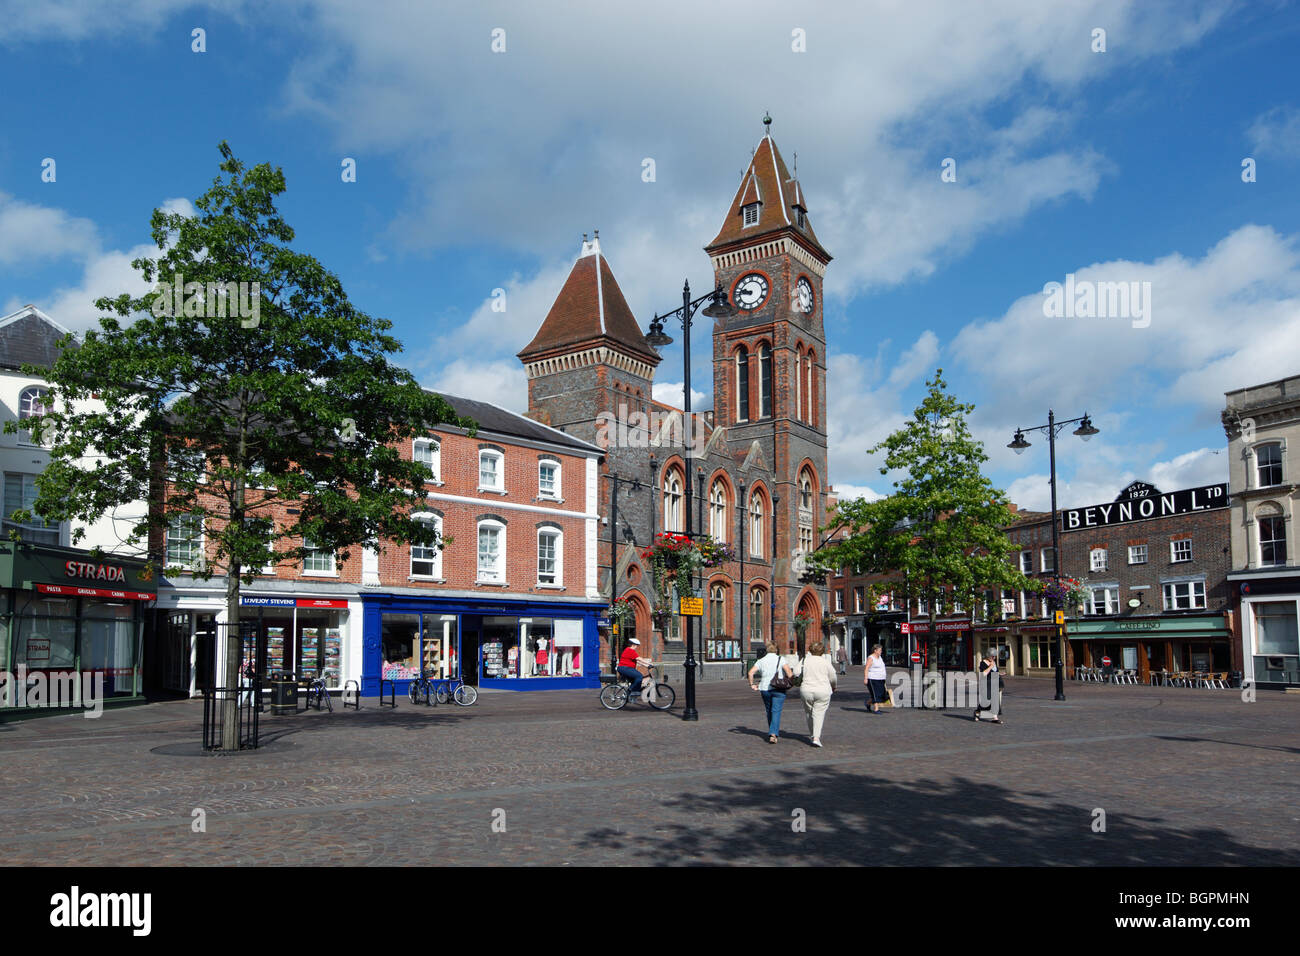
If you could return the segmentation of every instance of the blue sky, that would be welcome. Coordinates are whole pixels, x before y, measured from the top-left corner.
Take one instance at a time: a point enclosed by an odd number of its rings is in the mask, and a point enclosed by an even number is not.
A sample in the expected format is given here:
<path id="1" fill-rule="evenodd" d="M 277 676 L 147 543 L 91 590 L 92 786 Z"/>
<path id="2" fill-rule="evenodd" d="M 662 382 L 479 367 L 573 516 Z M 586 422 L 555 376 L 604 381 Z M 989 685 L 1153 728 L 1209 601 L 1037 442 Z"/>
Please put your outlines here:
<path id="1" fill-rule="evenodd" d="M 1300 12 L 1293 3 L 1159 2 L 924 4 L 660 3 L 650 6 L 599 3 L 365 4 L 326 0 L 280 3 L 53 0 L 8 6 L 0 17 L 0 310 L 32 303 L 78 331 L 94 322 L 93 298 L 137 288 L 129 259 L 149 252 L 148 216 L 155 205 L 184 209 L 215 177 L 221 138 L 244 160 L 283 166 L 290 187 L 280 203 L 301 247 L 339 274 L 357 306 L 393 320 L 408 365 L 424 384 L 522 409 L 526 392 L 516 353 L 534 333 L 578 252 L 581 234 L 594 228 L 638 319 L 673 306 L 685 277 L 701 292 L 712 280 L 703 245 L 716 233 L 769 110 L 778 146 L 798 163 L 814 227 L 833 256 L 826 278 L 831 479 L 845 493 L 880 494 L 890 487 L 866 449 L 900 424 L 939 365 L 957 396 L 977 404 L 974 432 L 987 443 L 992 478 L 1025 508 L 1048 504 L 1044 443 L 1019 458 L 1004 448 L 1015 427 L 1091 412 L 1102 433 L 1086 446 L 1067 436 L 1058 457 L 1064 507 L 1109 500 L 1134 477 L 1170 489 L 1226 480 L 1225 440 L 1217 419 L 1225 390 L 1300 372 L 1300 67 Z M 1151 283 L 1149 326 L 1124 318 L 1046 318 L 1042 288 L 1072 273 L 1084 281 Z M 680 395 L 680 351 L 671 346 L 659 371 L 661 396 Z M 692 384 L 708 392 L 708 349 L 701 349 Z M 489 311 L 492 289 L 507 290 L 506 314 Z M 357 160 L 357 182 L 341 182 L 342 158 Z M 56 160 L 57 181 L 41 182 L 43 158 Z M 956 160 L 956 182 L 941 182 L 941 163 Z M 205 30 L 206 53 L 193 52 L 193 29 Z M 644 158 L 655 159 L 655 182 L 641 180 Z M 492 30 L 504 29 L 505 52 L 492 52 Z M 1255 182 L 1242 182 L 1242 161 L 1255 160 Z M 1105 29 L 1105 52 L 1093 51 L 1095 29 Z"/>

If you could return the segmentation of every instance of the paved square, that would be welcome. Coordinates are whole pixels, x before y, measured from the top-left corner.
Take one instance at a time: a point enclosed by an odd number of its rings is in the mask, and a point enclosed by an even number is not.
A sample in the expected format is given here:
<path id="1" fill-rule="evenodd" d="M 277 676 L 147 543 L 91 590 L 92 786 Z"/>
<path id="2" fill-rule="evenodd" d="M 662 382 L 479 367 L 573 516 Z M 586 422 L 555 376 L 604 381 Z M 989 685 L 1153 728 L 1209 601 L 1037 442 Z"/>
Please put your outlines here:
<path id="1" fill-rule="evenodd" d="M 802 706 L 790 696 L 779 745 L 767 745 L 759 696 L 739 681 L 699 685 L 699 723 L 681 722 L 682 693 L 668 715 L 637 707 L 613 713 L 601 709 L 595 692 L 483 693 L 475 706 L 377 708 L 263 718 L 265 750 L 234 756 L 177 756 L 166 752 L 198 741 L 202 704 L 183 700 L 107 712 L 98 721 L 73 716 L 0 723 L 6 773 L 0 785 L 0 847 L 8 864 L 154 865 L 305 864 L 721 864 L 1300 865 L 1300 812 L 1293 797 L 1300 772 L 1300 696 L 1265 692 L 1249 705 L 1234 691 L 1067 684 L 1067 702 L 1056 703 L 1048 680 L 1008 679 L 1005 724 L 972 722 L 970 712 L 897 710 L 879 718 L 866 714 L 857 667 L 831 702 L 821 751 L 808 746 Z M 1105 833 L 1093 833 L 1094 809 L 1105 811 Z M 207 832 L 192 831 L 197 808 L 204 810 Z"/>

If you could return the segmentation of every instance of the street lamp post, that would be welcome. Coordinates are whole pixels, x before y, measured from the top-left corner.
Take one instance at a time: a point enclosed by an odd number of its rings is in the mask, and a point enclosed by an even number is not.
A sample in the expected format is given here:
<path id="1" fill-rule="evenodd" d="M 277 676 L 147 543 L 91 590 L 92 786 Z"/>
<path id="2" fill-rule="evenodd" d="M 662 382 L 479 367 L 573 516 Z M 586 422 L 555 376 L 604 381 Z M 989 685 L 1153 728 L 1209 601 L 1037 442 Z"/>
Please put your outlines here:
<path id="1" fill-rule="evenodd" d="M 1035 431 L 1046 434 L 1049 440 L 1053 568 L 1053 579 L 1059 594 L 1060 576 L 1059 527 L 1057 505 L 1055 439 L 1060 430 L 1070 424 L 1079 423 L 1079 427 L 1072 433 L 1086 442 L 1100 431 L 1092 425 L 1090 417 L 1086 412 L 1081 418 L 1057 421 L 1053 410 L 1049 409 L 1048 424 L 1017 429 L 1013 441 L 1006 446 L 1020 455 L 1031 445 L 1024 437 L 1024 432 Z M 1064 624 L 1056 623 L 1055 675 L 1056 685 L 1055 701 L 1064 701 Z"/>
<path id="2" fill-rule="evenodd" d="M 663 331 L 663 319 L 675 317 L 680 320 L 683 329 L 684 393 L 683 399 L 684 411 L 685 505 L 685 534 L 693 538 L 692 521 L 692 440 L 695 429 L 692 415 L 691 384 L 690 331 L 694 315 L 707 302 L 702 314 L 714 318 L 735 315 L 737 310 L 730 304 L 720 282 L 711 293 L 691 300 L 689 282 L 683 286 L 681 307 L 663 315 L 656 314 L 650 325 L 646 341 L 656 349 L 665 347 L 674 341 Z M 688 616 L 685 622 L 686 640 L 684 721 L 698 721 L 695 697 L 695 671 L 697 664 L 694 655 L 694 616 Z"/>

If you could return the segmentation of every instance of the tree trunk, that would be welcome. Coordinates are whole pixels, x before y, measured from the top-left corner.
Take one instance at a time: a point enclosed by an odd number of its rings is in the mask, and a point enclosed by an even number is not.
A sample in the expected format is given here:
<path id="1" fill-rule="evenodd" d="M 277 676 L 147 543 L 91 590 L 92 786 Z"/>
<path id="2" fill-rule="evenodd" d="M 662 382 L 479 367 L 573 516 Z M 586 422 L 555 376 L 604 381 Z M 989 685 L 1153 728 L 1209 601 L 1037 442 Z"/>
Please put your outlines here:
<path id="1" fill-rule="evenodd" d="M 223 684 L 227 689 L 226 696 L 222 703 L 222 750 L 237 751 L 240 745 L 239 738 L 240 669 L 242 662 L 242 643 L 239 622 L 239 568 L 232 565 L 227 572 L 226 592 L 227 608 L 227 628 L 225 646 L 226 655 Z M 253 707 L 259 706 L 260 701 L 253 701 Z"/>

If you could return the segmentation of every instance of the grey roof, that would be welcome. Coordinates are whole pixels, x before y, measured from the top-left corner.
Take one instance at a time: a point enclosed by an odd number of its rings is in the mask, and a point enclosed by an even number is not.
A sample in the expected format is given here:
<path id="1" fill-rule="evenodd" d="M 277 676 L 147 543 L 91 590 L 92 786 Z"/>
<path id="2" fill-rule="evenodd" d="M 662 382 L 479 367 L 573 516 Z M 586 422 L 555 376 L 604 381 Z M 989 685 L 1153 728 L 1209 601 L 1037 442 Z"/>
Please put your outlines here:
<path id="1" fill-rule="evenodd" d="M 469 418 L 476 422 L 482 431 L 573 448 L 583 452 L 593 452 L 604 455 L 604 451 L 597 446 L 578 439 L 560 430 L 487 402 L 437 392 L 441 397 L 450 404 L 458 415 Z"/>
<path id="2" fill-rule="evenodd" d="M 53 366 L 61 351 L 56 343 L 70 331 L 54 321 L 34 306 L 28 305 L 17 311 L 0 319 L 0 368 L 20 369 L 23 364 L 28 363 L 49 369 Z"/>

